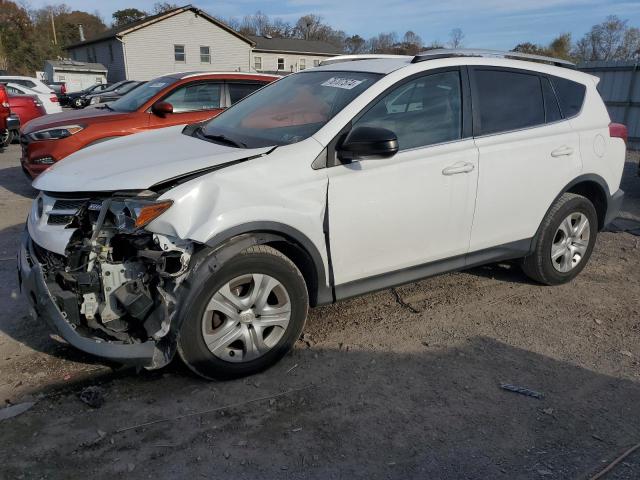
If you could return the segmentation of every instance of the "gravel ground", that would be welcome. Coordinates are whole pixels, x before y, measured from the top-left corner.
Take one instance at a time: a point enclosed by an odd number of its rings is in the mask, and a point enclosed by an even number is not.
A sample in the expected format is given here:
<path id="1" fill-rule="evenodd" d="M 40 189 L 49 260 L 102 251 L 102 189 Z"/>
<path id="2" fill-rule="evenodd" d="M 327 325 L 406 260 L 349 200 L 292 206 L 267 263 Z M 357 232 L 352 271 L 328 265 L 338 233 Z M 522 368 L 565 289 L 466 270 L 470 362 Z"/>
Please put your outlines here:
<path id="1" fill-rule="evenodd" d="M 194 377 L 178 362 L 159 372 L 121 370 L 103 364 L 51 339 L 44 325 L 31 319 L 16 287 L 15 253 L 33 192 L 19 170 L 17 145 L 0 154 L 0 290 L 3 300 L 0 318 L 0 406 L 36 400 L 30 411 L 0 423 L 0 478 L 110 478 L 121 473 L 126 478 L 270 478 L 587 479 L 640 439 L 640 237 L 628 232 L 640 226 L 640 178 L 636 176 L 639 155 L 629 155 L 623 187 L 628 192 L 624 210 L 612 231 L 600 235 L 590 264 L 573 283 L 555 288 L 532 284 L 513 265 L 494 265 L 442 276 L 312 311 L 303 337 L 292 354 L 266 373 L 238 381 L 208 383 Z M 610 479 L 640 479 L 640 451 L 636 451 L 605 478 Z M 86 386 L 100 386 L 106 403 L 93 409 L 78 399 Z M 544 394 L 542 400 L 500 390 L 501 382 L 524 386 Z"/>

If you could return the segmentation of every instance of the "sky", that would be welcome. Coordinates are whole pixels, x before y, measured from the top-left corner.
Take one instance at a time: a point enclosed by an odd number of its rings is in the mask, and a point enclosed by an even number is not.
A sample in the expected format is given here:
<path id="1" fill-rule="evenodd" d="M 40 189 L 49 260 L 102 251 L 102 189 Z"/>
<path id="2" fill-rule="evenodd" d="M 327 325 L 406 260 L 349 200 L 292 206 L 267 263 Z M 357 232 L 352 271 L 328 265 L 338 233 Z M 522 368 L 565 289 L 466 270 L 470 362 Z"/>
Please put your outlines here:
<path id="1" fill-rule="evenodd" d="M 465 37 L 463 42 L 465 47 L 480 48 L 510 49 L 519 43 L 528 41 L 547 45 L 558 33 L 571 32 L 575 41 L 580 38 L 594 25 L 601 22 L 609 15 L 617 15 L 621 18 L 629 20 L 629 24 L 640 27 L 640 0 L 462 0 L 431 1 L 427 0 L 290 0 L 268 1 L 242 0 L 225 1 L 203 0 L 191 0 L 192 4 L 218 17 L 226 18 L 233 17 L 240 18 L 259 10 L 273 17 L 279 17 L 292 23 L 304 14 L 313 13 L 321 15 L 327 23 L 350 34 L 358 34 L 366 39 L 381 32 L 394 31 L 401 35 L 409 29 L 421 36 L 426 45 L 434 41 L 447 42 L 451 29 L 458 28 L 463 30 Z M 72 8 L 93 12 L 97 11 L 108 25 L 111 20 L 111 14 L 118 9 L 133 7 L 151 11 L 156 0 L 63 0 L 59 1 L 43 0 L 26 0 L 26 5 L 36 8 L 50 4 L 65 3 Z"/>

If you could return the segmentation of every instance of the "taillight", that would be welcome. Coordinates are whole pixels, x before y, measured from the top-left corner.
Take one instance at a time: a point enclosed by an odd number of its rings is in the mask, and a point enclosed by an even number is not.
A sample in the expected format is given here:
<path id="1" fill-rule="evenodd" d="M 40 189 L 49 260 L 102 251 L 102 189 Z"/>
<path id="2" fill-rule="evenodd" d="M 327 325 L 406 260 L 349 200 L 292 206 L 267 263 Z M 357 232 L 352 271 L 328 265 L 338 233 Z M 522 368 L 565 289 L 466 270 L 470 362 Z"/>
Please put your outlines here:
<path id="1" fill-rule="evenodd" d="M 63 83 L 60 90 L 61 94 L 66 94 L 67 89 L 66 87 L 66 83 Z"/>
<path id="2" fill-rule="evenodd" d="M 58 97 L 54 95 L 54 97 L 53 95 L 50 99 L 51 102 L 59 102 L 59 101 Z"/>
<path id="3" fill-rule="evenodd" d="M 628 138 L 628 131 L 627 127 L 623 124 L 617 123 L 611 123 L 609 126 L 610 138 L 622 138 L 626 145 Z"/>

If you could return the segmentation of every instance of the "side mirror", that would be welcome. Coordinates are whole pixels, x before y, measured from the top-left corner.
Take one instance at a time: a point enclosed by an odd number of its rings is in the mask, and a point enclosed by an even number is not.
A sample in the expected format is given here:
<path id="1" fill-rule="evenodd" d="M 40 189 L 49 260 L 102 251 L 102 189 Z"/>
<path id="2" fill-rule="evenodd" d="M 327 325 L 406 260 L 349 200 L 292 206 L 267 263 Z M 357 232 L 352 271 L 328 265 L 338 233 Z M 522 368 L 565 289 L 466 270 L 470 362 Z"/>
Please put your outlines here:
<path id="1" fill-rule="evenodd" d="M 375 127 L 358 127 L 349 134 L 342 144 L 338 148 L 338 158 L 346 163 L 354 160 L 372 158 L 389 158 L 393 156 L 398 152 L 399 148 L 398 140 L 396 134 L 392 131 L 387 129 Z"/>
<path id="2" fill-rule="evenodd" d="M 152 105 L 151 110 L 155 115 L 162 117 L 173 113 L 173 107 L 171 103 L 161 101 L 156 103 Z"/>

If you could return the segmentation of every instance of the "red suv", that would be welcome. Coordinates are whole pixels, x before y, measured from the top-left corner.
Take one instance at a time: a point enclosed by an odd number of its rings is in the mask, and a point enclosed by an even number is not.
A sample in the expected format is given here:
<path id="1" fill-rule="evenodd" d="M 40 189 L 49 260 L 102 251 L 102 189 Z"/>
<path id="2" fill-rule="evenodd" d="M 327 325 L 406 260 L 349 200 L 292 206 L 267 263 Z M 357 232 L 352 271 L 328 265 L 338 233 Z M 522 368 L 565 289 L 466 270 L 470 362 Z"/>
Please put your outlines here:
<path id="1" fill-rule="evenodd" d="M 53 164 L 80 149 L 114 138 L 147 130 L 175 125 L 195 123 L 211 118 L 244 97 L 280 77 L 271 75 L 238 73 L 175 73 L 151 80 L 117 100 L 97 107 L 48 115 L 31 122 L 23 128 L 21 138 L 23 152 L 21 161 L 23 169 L 32 179 Z"/>

